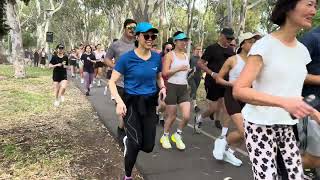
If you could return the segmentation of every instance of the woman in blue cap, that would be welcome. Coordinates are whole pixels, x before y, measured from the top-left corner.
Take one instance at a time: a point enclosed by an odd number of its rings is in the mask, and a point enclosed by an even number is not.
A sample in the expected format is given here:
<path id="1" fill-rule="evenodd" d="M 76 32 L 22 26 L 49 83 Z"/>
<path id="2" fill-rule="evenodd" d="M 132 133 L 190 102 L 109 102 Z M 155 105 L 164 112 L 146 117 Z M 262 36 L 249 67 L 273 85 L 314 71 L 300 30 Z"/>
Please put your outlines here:
<path id="1" fill-rule="evenodd" d="M 163 71 L 164 76 L 168 77 L 167 84 L 168 92 L 167 96 L 165 100 L 166 105 L 166 115 L 167 115 L 164 127 L 164 133 L 160 140 L 163 148 L 167 149 L 171 148 L 169 137 L 169 132 L 172 125 L 176 119 L 177 109 L 178 104 L 182 113 L 183 120 L 179 124 L 177 131 L 171 136 L 171 140 L 176 143 L 176 147 L 180 150 L 185 150 L 185 145 L 182 139 L 182 131 L 185 126 L 190 119 L 190 101 L 189 94 L 187 88 L 188 83 L 187 76 L 190 70 L 189 59 L 185 52 L 187 44 L 189 40 L 184 32 L 179 31 L 174 34 L 173 38 L 175 46 L 174 50 L 166 54 L 165 57 Z"/>
<path id="2" fill-rule="evenodd" d="M 157 37 L 158 30 L 149 23 L 145 22 L 141 22 L 137 26 L 135 30 L 137 42 L 137 48 L 126 53 L 121 56 L 115 66 L 109 81 L 109 85 L 112 97 L 113 96 L 117 104 L 116 109 L 117 114 L 123 116 L 127 135 L 123 140 L 124 146 L 125 168 L 125 175 L 124 179 L 128 180 L 132 179 L 131 174 L 139 152 L 141 150 L 148 153 L 152 151 L 155 144 L 156 126 L 157 121 L 156 110 L 158 95 L 158 91 L 160 97 L 165 98 L 166 94 L 166 88 L 165 88 L 161 73 L 162 67 L 161 62 L 161 58 L 159 54 L 151 51 L 152 45 Z M 119 96 L 115 83 L 122 75 L 124 78 L 124 91 L 125 91 L 123 99 Z"/>

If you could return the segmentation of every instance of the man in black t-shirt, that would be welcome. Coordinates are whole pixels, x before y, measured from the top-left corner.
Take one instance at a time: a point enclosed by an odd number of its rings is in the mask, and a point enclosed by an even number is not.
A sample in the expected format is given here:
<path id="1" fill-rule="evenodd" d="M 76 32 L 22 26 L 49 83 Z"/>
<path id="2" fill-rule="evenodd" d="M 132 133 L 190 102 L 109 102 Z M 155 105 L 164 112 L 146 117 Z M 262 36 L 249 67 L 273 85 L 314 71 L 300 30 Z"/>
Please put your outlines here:
<path id="1" fill-rule="evenodd" d="M 67 70 L 66 70 L 68 66 L 68 58 L 64 53 L 64 46 L 61 44 L 60 43 L 57 47 L 57 54 L 53 55 L 53 56 L 49 64 L 49 68 L 53 68 L 53 80 L 55 99 L 54 106 L 58 107 L 60 103 L 60 102 L 64 102 L 64 94 L 68 83 L 67 78 Z"/>
<path id="2" fill-rule="evenodd" d="M 203 119 L 218 111 L 220 108 L 224 107 L 223 99 L 224 95 L 225 88 L 223 86 L 216 83 L 215 78 L 218 73 L 226 60 L 228 58 L 233 55 L 234 55 L 234 51 L 230 47 L 230 43 L 234 38 L 234 31 L 230 28 L 224 28 L 221 32 L 217 43 L 214 44 L 207 47 L 202 57 L 198 62 L 199 67 L 206 72 L 205 83 L 206 94 L 207 93 L 206 97 L 209 101 L 209 105 L 207 110 L 201 114 L 196 117 L 196 122 L 195 128 L 198 133 Z M 225 136 L 228 130 L 227 126 L 228 122 L 225 122 L 223 127 L 221 136 Z"/>

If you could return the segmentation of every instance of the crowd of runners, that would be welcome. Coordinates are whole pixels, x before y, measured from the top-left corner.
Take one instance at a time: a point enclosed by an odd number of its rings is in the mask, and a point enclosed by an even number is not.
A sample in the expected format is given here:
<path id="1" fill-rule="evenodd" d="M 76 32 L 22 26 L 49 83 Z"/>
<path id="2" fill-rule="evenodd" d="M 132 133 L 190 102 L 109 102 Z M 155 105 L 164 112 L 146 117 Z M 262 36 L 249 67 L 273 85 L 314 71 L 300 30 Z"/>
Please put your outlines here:
<path id="1" fill-rule="evenodd" d="M 242 166 L 242 160 L 236 157 L 233 147 L 245 142 L 252 166 L 254 179 L 318 179 L 315 169 L 320 167 L 320 118 L 318 98 L 320 97 L 320 27 L 316 28 L 306 33 L 298 40 L 297 35 L 301 29 L 311 28 L 312 18 L 316 12 L 317 0 L 278 0 L 272 13 L 271 21 L 280 27 L 270 34 L 262 35 L 252 32 L 245 32 L 236 37 L 232 28 L 228 27 L 222 29 L 217 41 L 203 50 L 200 45 L 192 44 L 192 51 L 189 56 L 186 52 L 190 39 L 184 32 L 178 31 L 162 45 L 161 51 L 154 47 L 159 31 L 148 22 L 138 22 L 128 18 L 123 25 L 124 31 L 122 37 L 113 41 L 106 50 L 101 44 L 89 45 L 81 44 L 66 54 L 64 44 L 58 44 L 48 66 L 53 69 L 53 75 L 55 99 L 54 106 L 58 107 L 64 100 L 64 93 L 67 87 L 67 71 L 69 67 L 71 76 L 74 80 L 78 80 L 85 86 L 85 95 L 90 97 L 92 88 L 102 86 L 102 80 L 108 82 L 104 88 L 104 96 L 110 91 L 119 120 L 118 129 L 118 138 L 124 146 L 125 180 L 132 179 L 131 174 L 138 155 L 139 151 L 152 152 L 157 140 L 165 150 L 172 148 L 172 143 L 182 153 L 188 146 L 188 140 L 183 138 L 183 131 L 190 120 L 194 120 L 194 131 L 201 134 L 203 122 L 207 119 L 221 119 L 215 121 L 216 126 L 221 128 L 221 134 L 210 151 L 215 159 L 227 162 L 234 166 Z M 206 109 L 199 108 L 197 101 L 197 90 L 203 78 L 208 104 Z M 163 133 L 160 139 L 156 140 L 156 125 L 160 122 L 163 126 Z M 181 120 L 177 129 L 171 129 L 177 118 L 178 107 L 181 113 Z M 237 130 L 230 132 L 229 128 L 232 121 Z M 191 118 L 192 110 L 196 116 Z M 221 112 L 226 115 L 218 116 Z"/>

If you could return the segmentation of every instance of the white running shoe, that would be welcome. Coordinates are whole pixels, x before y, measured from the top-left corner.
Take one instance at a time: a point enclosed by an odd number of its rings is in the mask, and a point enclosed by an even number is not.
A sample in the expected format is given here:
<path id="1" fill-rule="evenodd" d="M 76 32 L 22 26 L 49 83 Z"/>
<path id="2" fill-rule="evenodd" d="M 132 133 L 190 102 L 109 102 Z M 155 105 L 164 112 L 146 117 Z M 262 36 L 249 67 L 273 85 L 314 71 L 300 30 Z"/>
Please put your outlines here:
<path id="1" fill-rule="evenodd" d="M 84 79 L 82 77 L 80 81 L 81 81 L 81 85 L 82 84 L 84 83 Z"/>
<path id="2" fill-rule="evenodd" d="M 60 102 L 57 100 L 54 101 L 54 106 L 57 107 L 60 105 Z"/>
<path id="3" fill-rule="evenodd" d="M 101 85 L 101 81 L 99 79 L 97 85 L 99 88 Z"/>
<path id="4" fill-rule="evenodd" d="M 126 135 L 123 139 L 124 151 L 124 158 L 126 156 L 127 150 L 127 137 Z"/>
<path id="5" fill-rule="evenodd" d="M 93 84 L 89 84 L 91 85 L 88 87 L 93 88 Z"/>
<path id="6" fill-rule="evenodd" d="M 176 132 L 177 133 L 175 133 L 171 136 L 171 140 L 175 143 L 176 143 L 176 145 L 177 149 L 181 150 L 185 150 L 186 147 L 183 141 L 182 140 L 182 136 Z"/>
<path id="7" fill-rule="evenodd" d="M 96 84 L 96 80 L 93 80 L 92 84 Z"/>
<path id="8" fill-rule="evenodd" d="M 223 160 L 223 157 L 226 149 L 227 143 L 227 142 L 225 138 L 226 137 L 222 137 L 220 136 L 219 138 L 215 140 L 214 146 L 213 153 L 214 158 L 218 160 Z"/>
<path id="9" fill-rule="evenodd" d="M 236 157 L 233 153 L 228 150 L 226 151 L 225 152 L 223 158 L 223 160 L 233 165 L 238 167 L 242 165 L 242 161 Z"/>
<path id="10" fill-rule="evenodd" d="M 64 102 L 65 101 L 65 97 L 63 96 L 60 97 L 60 102 Z"/>

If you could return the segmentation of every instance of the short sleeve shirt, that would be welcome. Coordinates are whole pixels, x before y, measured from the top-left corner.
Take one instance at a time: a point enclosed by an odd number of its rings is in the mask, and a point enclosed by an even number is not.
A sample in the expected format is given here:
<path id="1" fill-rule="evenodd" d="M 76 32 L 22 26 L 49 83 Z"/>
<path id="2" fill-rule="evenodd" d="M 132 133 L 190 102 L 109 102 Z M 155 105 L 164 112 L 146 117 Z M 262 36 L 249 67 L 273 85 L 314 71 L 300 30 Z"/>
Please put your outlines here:
<path id="1" fill-rule="evenodd" d="M 235 54 L 232 49 L 233 48 L 225 48 L 221 47 L 218 43 L 215 43 L 215 44 L 208 46 L 205 51 L 202 57 L 200 58 L 208 62 L 207 67 L 214 72 L 218 73 L 227 59 Z"/>
<path id="2" fill-rule="evenodd" d="M 309 74 L 318 75 L 320 75 L 320 27 L 317 27 L 304 35 L 301 39 L 300 41 L 306 46 L 310 54 L 312 61 L 307 65 L 307 69 Z M 315 85 L 311 85 L 307 84 L 309 85 L 304 85 L 302 94 L 303 96 L 307 96 L 311 94 L 313 94 L 317 96 L 320 96 L 320 86 Z"/>
<path id="3" fill-rule="evenodd" d="M 51 59 L 50 64 L 55 65 L 61 63 L 65 65 L 68 65 L 68 57 L 65 55 L 61 58 L 56 55 L 53 55 Z M 65 67 L 61 66 L 57 67 L 56 66 L 53 70 L 53 74 L 66 74 L 67 72 Z"/>
<path id="4" fill-rule="evenodd" d="M 134 50 L 133 50 L 126 53 L 121 56 L 116 64 L 114 69 L 121 74 L 124 78 L 124 89 L 126 93 L 133 95 L 152 95 L 156 93 L 158 89 L 157 86 L 157 76 L 160 71 L 161 73 L 162 67 L 161 58 L 159 54 L 155 52 L 151 52 L 151 57 L 147 60 L 142 59 L 137 56 Z"/>
<path id="5" fill-rule="evenodd" d="M 271 35 L 267 35 L 255 43 L 252 47 L 248 55 L 258 55 L 262 57 L 263 62 L 263 66 L 255 81 L 253 82 L 252 87 L 257 91 L 265 93 L 270 95 L 284 97 L 300 97 L 301 95 L 303 84 L 307 74 L 306 66 L 311 60 L 311 58 L 306 47 L 298 41 L 296 47 L 289 47 L 283 44 L 282 42 Z M 285 125 L 293 125 L 297 123 L 297 120 L 293 120 L 288 112 L 281 108 L 277 107 L 261 106 L 246 104 L 242 111 L 244 119 L 255 124 L 266 125 L 282 124 Z"/>
<path id="6" fill-rule="evenodd" d="M 81 60 L 83 60 L 84 64 L 83 68 L 84 72 L 93 73 L 94 73 L 94 63 L 89 60 L 96 60 L 95 55 L 93 53 L 89 54 L 83 53 L 81 56 Z"/>
<path id="7" fill-rule="evenodd" d="M 122 38 L 117 41 L 113 42 L 110 47 L 107 51 L 106 54 L 106 58 L 113 59 L 114 57 L 115 61 L 116 64 L 120 56 L 127 52 L 132 50 L 135 48 L 134 41 L 131 41 L 127 39 L 123 36 Z M 117 86 L 123 87 L 124 86 L 123 81 L 123 79 L 119 79 L 121 80 L 117 81 Z"/>

